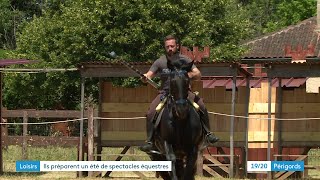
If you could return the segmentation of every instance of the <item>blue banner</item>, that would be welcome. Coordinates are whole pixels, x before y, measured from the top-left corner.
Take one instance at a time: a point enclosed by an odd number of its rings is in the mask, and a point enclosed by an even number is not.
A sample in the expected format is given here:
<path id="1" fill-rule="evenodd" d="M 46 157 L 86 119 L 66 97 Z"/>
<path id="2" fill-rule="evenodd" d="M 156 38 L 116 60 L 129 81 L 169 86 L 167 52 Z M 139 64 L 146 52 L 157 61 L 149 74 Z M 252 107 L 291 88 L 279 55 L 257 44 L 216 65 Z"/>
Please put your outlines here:
<path id="1" fill-rule="evenodd" d="M 271 161 L 271 171 L 304 171 L 304 161 Z"/>
<path id="2" fill-rule="evenodd" d="M 40 172 L 40 161 L 16 161 L 16 172 Z"/>

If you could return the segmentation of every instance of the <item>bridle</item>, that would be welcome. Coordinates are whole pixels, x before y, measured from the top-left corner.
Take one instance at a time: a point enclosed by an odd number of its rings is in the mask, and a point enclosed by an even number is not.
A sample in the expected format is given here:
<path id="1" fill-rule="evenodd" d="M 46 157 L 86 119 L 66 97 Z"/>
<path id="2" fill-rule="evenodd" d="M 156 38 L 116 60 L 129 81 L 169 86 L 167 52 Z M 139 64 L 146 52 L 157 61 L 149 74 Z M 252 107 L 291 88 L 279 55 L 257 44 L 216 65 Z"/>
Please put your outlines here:
<path id="1" fill-rule="evenodd" d="M 178 117 L 182 117 L 182 119 L 186 118 L 187 113 L 189 106 L 188 93 L 189 83 L 190 81 L 188 76 L 187 71 L 176 69 L 172 71 L 171 70 L 169 77 L 169 96 L 168 94 L 171 104 L 172 102 L 173 108 L 173 115 L 177 116 Z"/>

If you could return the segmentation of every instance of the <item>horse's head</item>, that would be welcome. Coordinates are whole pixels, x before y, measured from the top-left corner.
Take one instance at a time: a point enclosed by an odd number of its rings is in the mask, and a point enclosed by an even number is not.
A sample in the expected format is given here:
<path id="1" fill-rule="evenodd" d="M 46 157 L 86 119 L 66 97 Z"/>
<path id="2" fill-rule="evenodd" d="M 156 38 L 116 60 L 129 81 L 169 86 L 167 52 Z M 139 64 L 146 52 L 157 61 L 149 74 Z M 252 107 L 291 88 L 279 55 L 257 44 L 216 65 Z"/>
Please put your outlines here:
<path id="1" fill-rule="evenodd" d="M 173 65 L 173 70 L 171 71 L 170 80 L 170 95 L 172 96 L 174 109 L 174 115 L 178 117 L 178 119 L 183 119 L 187 118 L 189 109 L 188 94 L 189 87 L 190 83 L 190 80 L 188 76 L 188 72 L 192 70 L 191 69 L 193 62 L 189 63 L 187 63 L 183 60 L 181 60 L 174 64 Z"/>

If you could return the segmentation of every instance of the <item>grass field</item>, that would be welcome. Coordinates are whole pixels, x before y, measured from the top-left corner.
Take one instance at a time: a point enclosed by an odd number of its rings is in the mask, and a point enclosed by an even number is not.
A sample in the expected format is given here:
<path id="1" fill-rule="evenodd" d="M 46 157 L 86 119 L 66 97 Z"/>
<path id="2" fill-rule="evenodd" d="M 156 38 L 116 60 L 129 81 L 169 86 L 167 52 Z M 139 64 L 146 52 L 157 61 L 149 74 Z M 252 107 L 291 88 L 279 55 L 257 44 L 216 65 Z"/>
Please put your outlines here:
<path id="1" fill-rule="evenodd" d="M 76 178 L 76 172 L 49 172 L 27 173 L 15 172 L 15 163 L 17 160 L 21 160 L 22 154 L 22 148 L 18 146 L 9 146 L 8 149 L 3 151 L 4 167 L 4 175 L 0 176 L 0 179 L 23 179 L 27 180 L 36 179 L 96 179 L 106 179 L 104 178 Z M 29 160 L 50 161 L 77 161 L 77 148 L 45 147 L 28 147 L 27 151 Z M 142 152 L 133 148 L 130 148 L 128 154 L 134 154 L 135 156 L 127 156 L 121 159 L 125 161 L 138 160 L 149 160 L 145 153 Z M 104 148 L 102 153 L 107 155 L 102 156 L 102 160 L 108 161 L 115 160 L 117 154 L 121 152 L 122 148 Z M 310 165 L 320 166 L 320 149 L 314 149 L 309 152 L 309 156 L 308 163 Z M 111 179 L 138 179 L 138 176 L 131 172 L 111 172 Z M 320 179 L 320 170 L 309 170 L 308 172 L 309 178 Z M 144 172 L 142 173 L 148 177 L 147 179 L 156 179 L 154 172 Z M 203 180 L 216 179 L 218 178 L 206 177 L 197 177 L 196 180 Z"/>

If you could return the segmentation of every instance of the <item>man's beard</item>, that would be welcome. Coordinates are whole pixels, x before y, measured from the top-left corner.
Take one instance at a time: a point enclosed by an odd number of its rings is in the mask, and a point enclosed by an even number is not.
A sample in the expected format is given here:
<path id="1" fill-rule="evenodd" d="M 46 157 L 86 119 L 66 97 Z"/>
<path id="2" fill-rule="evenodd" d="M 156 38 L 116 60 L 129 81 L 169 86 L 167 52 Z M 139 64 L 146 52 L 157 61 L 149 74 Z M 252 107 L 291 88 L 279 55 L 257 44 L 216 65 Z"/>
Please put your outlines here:
<path id="1" fill-rule="evenodd" d="M 171 57 L 172 56 L 175 54 L 175 51 L 168 51 L 167 54 L 167 56 Z"/>

